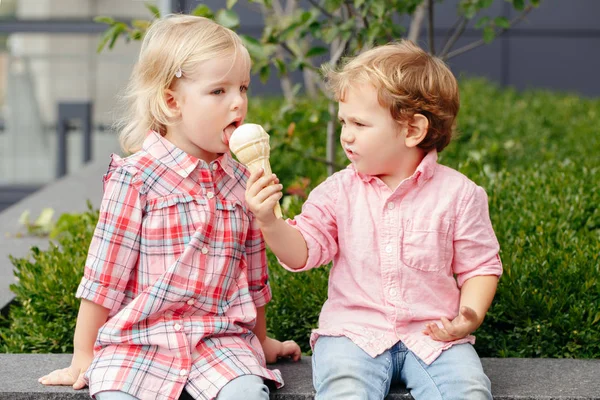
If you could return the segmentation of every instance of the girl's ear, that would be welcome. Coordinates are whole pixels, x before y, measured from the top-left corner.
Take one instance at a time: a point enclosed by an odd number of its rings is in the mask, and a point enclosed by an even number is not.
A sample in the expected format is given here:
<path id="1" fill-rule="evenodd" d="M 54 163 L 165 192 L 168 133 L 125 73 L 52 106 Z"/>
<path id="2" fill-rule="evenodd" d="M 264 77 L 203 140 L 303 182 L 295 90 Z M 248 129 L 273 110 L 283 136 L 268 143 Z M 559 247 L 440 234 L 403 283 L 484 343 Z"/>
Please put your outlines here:
<path id="1" fill-rule="evenodd" d="M 181 114 L 180 107 L 180 99 L 179 101 L 180 96 L 177 92 L 171 89 L 166 89 L 164 93 L 166 103 L 173 116 L 177 117 Z"/>
<path id="2" fill-rule="evenodd" d="M 407 130 L 405 140 L 405 145 L 408 147 L 415 147 L 423 141 L 428 133 L 429 123 L 428 119 L 424 115 L 420 114 L 415 114 L 412 118 L 407 124 Z"/>

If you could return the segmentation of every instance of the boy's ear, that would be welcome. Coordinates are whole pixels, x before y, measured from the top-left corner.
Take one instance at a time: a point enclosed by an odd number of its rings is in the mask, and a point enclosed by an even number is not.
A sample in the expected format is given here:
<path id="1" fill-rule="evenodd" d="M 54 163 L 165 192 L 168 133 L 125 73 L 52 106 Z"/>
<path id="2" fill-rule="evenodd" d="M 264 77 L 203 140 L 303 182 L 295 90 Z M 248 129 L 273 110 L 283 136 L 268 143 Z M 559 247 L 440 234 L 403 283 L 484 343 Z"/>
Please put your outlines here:
<path id="1" fill-rule="evenodd" d="M 415 147 L 423 141 L 428 133 L 429 123 L 428 119 L 424 115 L 420 114 L 414 114 L 411 120 L 407 122 L 407 130 L 405 139 L 405 143 L 407 147 Z"/>
<path id="2" fill-rule="evenodd" d="M 179 116 L 180 112 L 179 102 L 179 98 L 178 93 L 177 93 L 171 89 L 166 89 L 164 93 L 165 99 L 165 101 L 168 107 L 173 114 L 175 116 Z"/>

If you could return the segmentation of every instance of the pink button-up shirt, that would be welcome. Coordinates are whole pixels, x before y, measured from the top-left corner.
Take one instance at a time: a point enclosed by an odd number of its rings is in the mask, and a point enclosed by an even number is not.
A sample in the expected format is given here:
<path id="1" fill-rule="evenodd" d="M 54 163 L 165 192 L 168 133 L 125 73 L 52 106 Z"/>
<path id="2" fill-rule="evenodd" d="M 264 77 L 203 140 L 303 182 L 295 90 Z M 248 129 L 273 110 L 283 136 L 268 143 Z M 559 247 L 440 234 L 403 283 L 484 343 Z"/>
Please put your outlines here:
<path id="1" fill-rule="evenodd" d="M 446 349 L 456 343 L 475 342 L 473 335 L 453 342 L 435 341 L 422 333 L 426 323 L 438 321 L 443 316 L 451 320 L 458 314 L 461 286 L 467 279 L 481 275 L 502 275 L 498 243 L 489 218 L 487 196 L 483 189 L 458 172 L 437 163 L 437 152 L 431 151 L 422 161 L 413 175 L 405 180 L 394 190 L 389 189 L 379 178 L 360 174 L 351 166 L 333 175 L 312 191 L 300 214 L 288 222 L 302 233 L 308 247 L 308 259 L 305 267 L 296 271 L 304 271 L 334 261 L 329 277 L 328 298 L 321 311 L 318 327 L 310 337 L 313 346 L 319 335 L 346 336 L 374 358 L 400 341 L 428 365 Z"/>
<path id="2" fill-rule="evenodd" d="M 99 331 L 95 347 L 95 357 L 86 375 L 92 395 L 105 390 L 119 390 L 141 399 L 177 400 L 185 388 L 195 399 L 212 400 L 224 385 L 239 376 L 253 374 L 275 382 L 278 387 L 283 383 L 279 370 L 267 370 L 261 344 L 252 331 L 256 321 L 256 309 L 271 300 L 264 241 L 252 215 L 246 208 L 244 197 L 247 169 L 226 154 L 209 164 L 187 154 L 156 133 L 151 131 L 143 145 L 143 150 L 125 159 L 114 157 L 105 179 L 105 191 L 98 222 L 89 250 L 83 278 L 76 295 L 110 309 L 110 318 Z"/>

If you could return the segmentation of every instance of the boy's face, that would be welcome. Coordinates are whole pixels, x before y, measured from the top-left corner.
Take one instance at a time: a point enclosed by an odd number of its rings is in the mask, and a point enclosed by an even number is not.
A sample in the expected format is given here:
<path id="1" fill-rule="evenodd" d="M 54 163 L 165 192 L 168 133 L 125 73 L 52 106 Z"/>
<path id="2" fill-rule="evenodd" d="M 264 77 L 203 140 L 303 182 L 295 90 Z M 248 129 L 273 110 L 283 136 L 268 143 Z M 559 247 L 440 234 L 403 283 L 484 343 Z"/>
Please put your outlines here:
<path id="1" fill-rule="evenodd" d="M 341 143 L 347 156 L 358 172 L 379 177 L 387 185 L 393 189 L 405 178 L 409 176 L 414 172 L 413 153 L 417 149 L 407 147 L 405 142 L 407 129 L 405 125 L 400 123 L 393 119 L 388 108 L 381 106 L 377 97 L 377 89 L 369 84 L 354 84 L 345 91 L 344 101 L 339 101 L 339 109 L 338 116 L 342 126 Z"/>

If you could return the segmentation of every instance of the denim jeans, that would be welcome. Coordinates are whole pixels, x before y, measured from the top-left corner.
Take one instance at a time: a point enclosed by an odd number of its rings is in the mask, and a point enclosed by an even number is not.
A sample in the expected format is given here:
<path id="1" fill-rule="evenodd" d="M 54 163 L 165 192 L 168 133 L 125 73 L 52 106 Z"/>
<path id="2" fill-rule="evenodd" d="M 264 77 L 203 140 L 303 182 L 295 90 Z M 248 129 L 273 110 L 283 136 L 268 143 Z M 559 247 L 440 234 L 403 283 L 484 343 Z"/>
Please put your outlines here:
<path id="1" fill-rule="evenodd" d="M 316 400 L 344 399 L 383 400 L 388 393 L 392 382 L 397 381 L 404 383 L 415 400 L 492 400 L 491 384 L 484 372 L 478 355 L 470 344 L 455 345 L 445 351 L 430 365 L 425 364 L 400 342 L 375 358 L 371 357 L 346 337 L 336 337 L 320 336 L 316 343 L 312 359 L 313 365 L 313 381 L 316 391 Z"/>
<path id="2" fill-rule="evenodd" d="M 269 400 L 269 389 L 264 383 L 261 377 L 253 375 L 243 375 L 231 381 L 223 387 L 216 397 L 216 400 L 237 400 L 241 399 L 248 400 Z M 104 391 L 96 394 L 96 400 L 138 400 L 137 398 L 120 391 Z"/>

